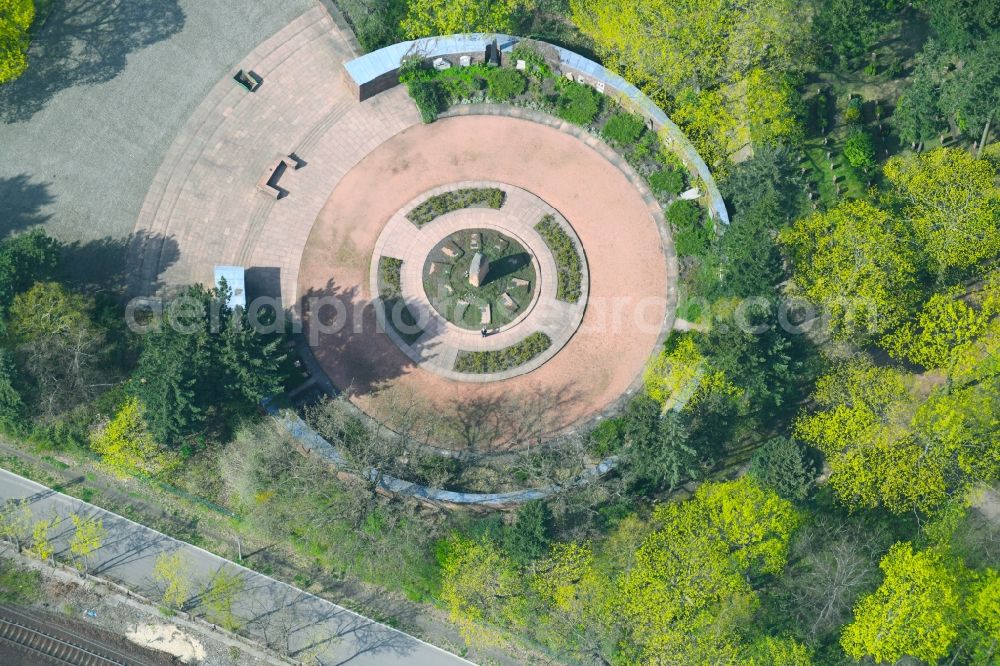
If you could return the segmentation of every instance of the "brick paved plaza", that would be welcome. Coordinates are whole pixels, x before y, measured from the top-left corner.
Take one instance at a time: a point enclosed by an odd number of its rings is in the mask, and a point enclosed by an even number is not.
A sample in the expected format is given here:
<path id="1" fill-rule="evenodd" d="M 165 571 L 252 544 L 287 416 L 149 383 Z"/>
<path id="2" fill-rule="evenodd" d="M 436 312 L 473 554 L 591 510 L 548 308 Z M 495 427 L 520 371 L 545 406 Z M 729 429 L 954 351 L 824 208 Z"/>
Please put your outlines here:
<path id="1" fill-rule="evenodd" d="M 132 294 L 150 294 L 172 285 L 211 281 L 215 264 L 246 266 L 248 295 L 280 297 L 286 309 L 315 299 L 336 298 L 344 305 L 343 326 L 333 333 L 322 333 L 308 311 L 302 312 L 305 336 L 315 342 L 313 352 L 335 385 L 349 391 L 357 404 L 379 418 L 392 419 L 382 406 L 403 394 L 459 415 L 504 401 L 544 402 L 553 432 L 600 413 L 633 388 L 664 331 L 672 325 L 676 263 L 657 205 L 634 172 L 603 143 L 562 122 L 518 109 L 478 107 L 424 126 L 404 88 L 398 86 L 360 103 L 342 77 L 343 62 L 356 54 L 350 37 L 320 6 L 307 11 L 241 59 L 239 65 L 262 76 L 263 86 L 248 94 L 224 72 L 176 136 L 145 197 L 129 256 Z M 509 212 L 469 209 L 461 226 L 498 223 L 519 238 L 539 239 L 528 223 L 538 210 L 518 221 L 518 209 L 536 199 L 565 218 L 579 237 L 589 270 L 588 293 L 575 308 L 551 298 L 553 268 L 542 252 L 539 302 L 523 323 L 486 338 L 470 331 L 433 330 L 406 351 L 376 326 L 372 270 L 385 247 L 405 247 L 415 239 L 383 231 L 407 204 L 437 188 L 479 180 L 509 184 L 515 192 Z M 548 331 L 553 340 L 551 352 L 520 371 L 463 382 L 447 374 L 458 350 L 497 349 L 515 342 L 534 330 Z M 278 200 L 258 189 L 258 184 L 279 157 L 294 157 L 275 184 L 284 193 Z M 412 294 L 416 291 L 423 260 L 404 262 L 402 276 Z"/>

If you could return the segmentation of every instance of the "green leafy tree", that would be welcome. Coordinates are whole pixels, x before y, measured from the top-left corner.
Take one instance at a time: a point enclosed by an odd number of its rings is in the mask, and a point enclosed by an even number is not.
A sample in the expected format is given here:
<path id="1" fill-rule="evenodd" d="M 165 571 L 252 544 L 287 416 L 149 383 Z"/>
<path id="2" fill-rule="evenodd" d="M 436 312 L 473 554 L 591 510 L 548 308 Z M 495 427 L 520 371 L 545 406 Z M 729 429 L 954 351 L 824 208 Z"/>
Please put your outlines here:
<path id="1" fill-rule="evenodd" d="M 741 649 L 739 631 L 750 618 L 758 599 L 747 579 L 756 575 L 779 572 L 785 564 L 788 541 L 797 524 L 797 515 L 788 502 L 745 478 L 735 482 L 702 485 L 690 501 L 668 503 L 656 509 L 653 518 L 656 527 L 636 551 L 633 565 L 623 574 L 617 588 L 617 608 L 626 629 L 620 648 L 628 662 L 653 663 L 711 663 L 736 662 Z"/>
<path id="2" fill-rule="evenodd" d="M 96 321 L 92 299 L 71 292 L 56 282 L 39 282 L 28 290 L 15 296 L 10 312 L 10 333 L 17 346 L 19 361 L 31 383 L 31 400 L 41 414 L 50 418 L 91 399 L 110 383 L 108 345 L 104 328 Z"/>
<path id="3" fill-rule="evenodd" d="M 790 637 L 780 638 L 768 636 L 760 638 L 750 647 L 744 662 L 748 666 L 812 666 L 813 662 L 811 650 L 805 645 Z"/>
<path id="4" fill-rule="evenodd" d="M 844 150 L 844 154 L 849 163 L 854 167 L 867 169 L 875 165 L 875 148 L 870 134 L 866 131 L 859 129 L 851 134 L 845 143 Z"/>
<path id="5" fill-rule="evenodd" d="M 451 618 L 467 641 L 474 643 L 491 643 L 500 639 L 495 627 L 518 626 L 523 621 L 524 583 L 515 564 L 489 536 L 471 539 L 455 535 L 445 542 L 438 553 L 441 570 L 441 590 L 440 597 L 448 609 Z"/>
<path id="6" fill-rule="evenodd" d="M 938 39 L 949 49 L 955 52 L 961 52 L 971 47 L 978 41 L 988 37 L 1000 28 L 1000 13 L 992 0 L 925 0 L 919 4 L 928 15 L 930 25 Z"/>
<path id="7" fill-rule="evenodd" d="M 10 428 L 19 422 L 23 403 L 20 392 L 17 387 L 19 379 L 13 353 L 0 346 L 0 428 Z"/>
<path id="8" fill-rule="evenodd" d="M 162 600 L 164 604 L 177 608 L 183 608 L 191 597 L 190 566 L 183 554 L 179 550 L 171 553 L 162 553 L 158 555 L 154 565 L 153 578 L 163 586 Z"/>
<path id="9" fill-rule="evenodd" d="M 826 0 L 818 5 L 820 10 L 816 15 L 813 28 L 817 36 L 826 45 L 836 60 L 850 59 L 869 53 L 879 39 L 893 28 L 895 21 L 884 0 Z"/>
<path id="10" fill-rule="evenodd" d="M 940 87 L 943 80 L 944 56 L 935 44 L 931 43 L 917 56 L 911 84 L 900 97 L 892 119 L 896 126 L 902 140 L 912 144 L 917 144 L 936 137 L 942 130 L 940 99 Z"/>
<path id="11" fill-rule="evenodd" d="M 664 489 L 672 490 L 685 481 L 698 478 L 700 474 L 698 451 L 688 443 L 688 435 L 683 416 L 676 410 L 661 411 L 661 405 L 648 396 L 640 395 L 630 402 L 624 418 L 624 447 L 620 453 L 621 459 L 620 468 L 623 479 L 628 485 L 642 492 Z"/>
<path id="12" fill-rule="evenodd" d="M 885 174 L 892 186 L 891 194 L 908 220 L 924 250 L 940 270 L 967 268 L 1000 255 L 1000 191 L 995 182 L 996 168 L 987 161 L 973 158 L 965 150 L 941 148 L 924 154 L 893 157 L 884 167 Z"/>
<path id="13" fill-rule="evenodd" d="M 51 279 L 59 263 L 61 248 L 59 243 L 39 230 L 34 230 L 14 237 L 0 243 L 0 326 L 3 326 L 4 317 L 16 294 L 26 291 L 36 282 Z"/>
<path id="14" fill-rule="evenodd" d="M 71 518 L 74 526 L 74 532 L 69 544 L 70 552 L 75 558 L 78 569 L 85 573 L 89 571 L 90 557 L 93 553 L 102 547 L 107 536 L 107 532 L 101 519 L 73 514 Z"/>
<path id="15" fill-rule="evenodd" d="M 933 663 L 945 657 L 958 634 L 956 619 L 959 609 L 959 599 L 955 589 L 957 580 L 945 563 L 943 553 L 936 549 L 914 552 L 910 543 L 899 543 L 892 547 L 880 565 L 885 577 L 881 586 L 872 594 L 862 598 L 855 608 L 854 621 L 844 629 L 841 642 L 846 653 L 854 659 L 870 656 L 877 662 L 894 662 L 906 656 Z"/>
<path id="16" fill-rule="evenodd" d="M 115 474 L 122 477 L 137 473 L 156 475 L 171 467 L 175 463 L 169 455 L 159 447 L 153 439 L 144 420 L 140 403 L 134 397 L 126 400 L 112 420 L 96 429 L 91 436 L 91 449 L 101 457 L 103 462 Z"/>
<path id="17" fill-rule="evenodd" d="M 829 312 L 832 330 L 838 337 L 860 339 L 893 329 L 906 319 L 919 297 L 918 262 L 907 227 L 889 213 L 862 200 L 843 203 L 829 211 L 816 213 L 798 221 L 793 226 L 782 231 L 779 238 L 787 250 L 792 262 L 795 283 L 805 296 Z"/>
<path id="18" fill-rule="evenodd" d="M 526 5 L 525 0 L 497 0 L 492 2 L 485 0 L 414 0 L 408 3 L 408 12 L 401 24 L 402 30 L 408 38 L 412 38 L 473 32 L 512 32 L 513 22 L 516 13 Z"/>
<path id="19" fill-rule="evenodd" d="M 31 555 L 45 562 L 51 561 L 55 553 L 55 548 L 51 541 L 50 535 L 51 529 L 56 525 L 56 518 L 37 520 L 32 527 L 32 540 L 31 545 L 27 551 Z"/>
<path id="20" fill-rule="evenodd" d="M 770 192 L 748 208 L 742 208 L 732 219 L 731 223 L 720 239 L 720 253 L 723 258 L 723 277 L 720 287 L 722 295 L 741 298 L 762 297 L 770 299 L 776 296 L 776 285 L 784 279 L 785 273 L 776 238 L 776 230 L 786 213 L 780 209 L 776 192 Z"/>
<path id="21" fill-rule="evenodd" d="M 948 114 L 953 114 L 960 129 L 983 144 L 988 140 L 991 123 L 996 121 L 1000 112 L 1000 34 L 994 33 L 977 42 L 973 49 L 956 57 L 962 61 L 962 66 L 951 69 L 941 88 L 941 108 Z"/>
<path id="22" fill-rule="evenodd" d="M 32 513 L 29 503 L 17 500 L 6 500 L 0 510 L 0 537 L 12 544 L 19 553 L 31 530 L 32 518 Z"/>
<path id="23" fill-rule="evenodd" d="M 767 441 L 759 448 L 754 453 L 748 473 L 763 486 L 772 489 L 784 498 L 801 501 L 807 497 L 813 487 L 816 474 L 815 466 L 801 445 L 791 439 L 784 437 L 776 437 Z"/>
<path id="24" fill-rule="evenodd" d="M 231 572 L 222 566 L 214 575 L 201 596 L 201 600 L 208 612 L 210 619 L 228 631 L 235 631 L 240 627 L 241 623 L 234 611 L 234 605 L 239 597 L 246 590 L 246 580 L 240 572 L 236 571 Z"/>
<path id="25" fill-rule="evenodd" d="M 881 340 L 879 344 L 897 359 L 904 359 L 928 368 L 943 368 L 950 367 L 954 359 L 955 350 L 976 340 L 987 331 L 989 320 L 995 313 L 988 310 L 978 310 L 972 307 L 954 293 L 939 293 L 933 295 L 923 306 L 916 318 L 905 323 L 898 329 Z"/>
<path id="26" fill-rule="evenodd" d="M 235 311 L 229 307 L 227 291 L 194 286 L 187 289 L 180 298 L 166 305 L 166 314 L 143 339 L 142 350 L 130 384 L 132 392 L 143 407 L 143 414 L 150 431 L 158 442 L 171 445 L 202 428 L 213 411 L 225 415 L 250 411 L 262 400 L 279 392 L 282 380 L 281 366 L 285 357 L 280 348 L 281 337 L 257 332 L 241 307 Z"/>
<path id="27" fill-rule="evenodd" d="M 545 502 L 538 500 L 528 502 L 518 509 L 514 523 L 505 532 L 505 548 L 514 560 L 522 564 L 528 563 L 538 560 L 548 553 L 551 540 L 550 532 L 552 516 Z"/>
<path id="28" fill-rule="evenodd" d="M 34 0 L 0 0 L 0 85 L 20 76 L 27 68 L 27 52 L 30 41 L 29 30 L 35 15 L 35 5 Z"/>

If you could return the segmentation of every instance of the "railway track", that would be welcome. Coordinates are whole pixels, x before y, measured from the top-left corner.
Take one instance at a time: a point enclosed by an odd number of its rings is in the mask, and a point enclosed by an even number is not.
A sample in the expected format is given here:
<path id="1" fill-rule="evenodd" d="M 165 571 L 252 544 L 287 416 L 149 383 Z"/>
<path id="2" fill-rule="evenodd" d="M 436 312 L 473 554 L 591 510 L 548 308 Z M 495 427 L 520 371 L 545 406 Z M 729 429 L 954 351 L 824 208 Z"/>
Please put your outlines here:
<path id="1" fill-rule="evenodd" d="M 38 619 L 24 616 L 3 606 L 0 610 L 0 641 L 17 646 L 28 653 L 45 657 L 48 663 L 67 664 L 73 666 L 138 666 L 143 663 L 117 654 L 112 650 L 99 646 L 82 637 L 68 640 L 29 625 L 40 623 Z"/>

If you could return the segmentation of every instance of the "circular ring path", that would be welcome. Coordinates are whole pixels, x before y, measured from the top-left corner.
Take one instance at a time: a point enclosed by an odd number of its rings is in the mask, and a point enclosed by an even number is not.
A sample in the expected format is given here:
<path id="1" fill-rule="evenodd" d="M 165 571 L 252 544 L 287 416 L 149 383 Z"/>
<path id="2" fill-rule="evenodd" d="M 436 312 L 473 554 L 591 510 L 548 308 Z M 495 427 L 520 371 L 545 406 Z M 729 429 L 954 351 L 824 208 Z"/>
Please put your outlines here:
<path id="1" fill-rule="evenodd" d="M 557 299 L 556 263 L 551 251 L 534 227 L 545 215 L 552 215 L 574 240 L 579 252 L 581 244 L 571 226 L 558 211 L 524 189 L 504 183 L 484 181 L 465 181 L 431 189 L 409 202 L 392 216 L 379 235 L 370 264 L 369 293 L 378 294 L 379 257 L 402 259 L 401 292 L 403 300 L 416 318 L 423 334 L 412 344 L 405 341 L 383 318 L 392 315 L 376 307 L 381 330 L 420 368 L 451 380 L 480 383 L 504 380 L 536 370 L 557 354 L 575 333 L 583 319 L 589 291 L 589 273 L 584 253 L 580 252 L 582 265 L 581 296 L 574 304 Z M 512 237 L 531 253 L 536 269 L 536 282 L 531 303 L 514 321 L 495 329 L 485 339 L 478 330 L 467 330 L 447 321 L 432 304 L 424 289 L 423 270 L 425 259 L 434 247 L 453 234 L 466 229 L 491 229 Z M 535 332 L 545 333 L 552 342 L 546 351 L 526 363 L 502 372 L 477 374 L 457 372 L 453 368 L 460 352 L 501 350 L 514 345 Z M 406 217 L 410 211 L 433 196 L 463 188 L 499 188 L 507 194 L 502 208 L 467 208 L 447 213 L 418 228 Z"/>
<path id="2" fill-rule="evenodd" d="M 457 417 L 456 437 L 440 444 L 469 449 L 488 439 L 490 450 L 532 444 L 600 413 L 638 386 L 645 365 L 672 324 L 677 268 L 670 236 L 663 231 L 661 211 L 638 176 L 607 145 L 574 126 L 527 110 L 501 107 L 488 114 L 447 117 L 425 126 L 402 85 L 359 103 L 341 75 L 344 61 L 357 53 L 348 32 L 314 8 L 249 54 L 236 66 L 262 75 L 265 83 L 252 95 L 235 85 L 227 72 L 177 135 L 150 188 L 137 224 L 129 257 L 132 294 L 147 295 L 192 282 L 211 283 L 215 265 L 234 264 L 246 267 L 248 295 L 278 297 L 285 308 L 292 309 L 319 363 L 334 384 L 349 393 L 357 406 L 391 425 L 401 395 Z M 581 243 L 590 271 L 590 292 L 579 328 L 553 357 L 533 371 L 501 381 L 475 383 L 455 381 L 421 368 L 378 328 L 370 275 L 376 242 L 387 222 L 409 202 L 436 188 L 474 179 L 504 183 L 536 195 L 570 222 Z M 292 153 L 302 161 L 302 168 L 282 174 L 279 186 L 288 193 L 278 201 L 257 190 L 257 184 L 277 158 Z M 337 298 L 347 315 L 336 332 L 324 332 L 308 309 L 309 300 Z"/>

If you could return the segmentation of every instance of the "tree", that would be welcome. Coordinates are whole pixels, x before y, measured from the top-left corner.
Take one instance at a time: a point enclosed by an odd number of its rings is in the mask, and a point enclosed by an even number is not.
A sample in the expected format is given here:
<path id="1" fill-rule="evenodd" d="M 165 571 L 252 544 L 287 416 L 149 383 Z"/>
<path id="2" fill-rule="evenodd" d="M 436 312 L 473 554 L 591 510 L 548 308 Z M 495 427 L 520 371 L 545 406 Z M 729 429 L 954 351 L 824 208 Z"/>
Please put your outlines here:
<path id="1" fill-rule="evenodd" d="M 891 195 L 914 230 L 917 240 L 939 270 L 944 271 L 952 268 L 965 269 L 1000 255 L 1000 190 L 995 183 L 996 169 L 987 161 L 973 158 L 965 150 L 941 148 L 924 154 L 893 157 L 884 167 L 885 174 L 892 186 Z"/>
<path id="2" fill-rule="evenodd" d="M 892 29 L 894 21 L 885 0 L 828 0 L 819 4 L 819 9 L 813 28 L 816 34 L 829 49 L 837 60 L 844 60 L 867 54 L 882 35 Z"/>
<path id="3" fill-rule="evenodd" d="M 236 571 L 229 572 L 225 567 L 221 567 L 213 576 L 201 596 L 202 602 L 207 609 L 212 621 L 220 625 L 228 631 L 234 632 L 239 628 L 240 622 L 233 610 L 235 601 L 244 591 L 246 587 L 246 581 L 240 572 Z"/>
<path id="4" fill-rule="evenodd" d="M 946 368 L 951 366 L 955 350 L 976 340 L 986 332 L 990 319 L 995 313 L 988 310 L 977 310 L 961 299 L 959 292 L 935 293 L 923 306 L 915 320 L 907 321 L 898 329 L 880 340 L 879 344 L 897 359 L 904 359 L 927 368 Z"/>
<path id="5" fill-rule="evenodd" d="M 720 240 L 720 253 L 724 259 L 721 289 L 724 295 L 742 298 L 762 297 L 769 298 L 775 295 L 775 285 L 784 279 L 784 270 L 781 256 L 777 245 L 775 229 L 788 213 L 778 207 L 777 195 L 771 192 L 748 208 L 741 209 L 734 217 Z"/>
<path id="6" fill-rule="evenodd" d="M 786 437 L 776 437 L 767 441 L 754 453 L 748 473 L 763 486 L 771 488 L 781 496 L 793 500 L 802 500 L 806 498 L 813 487 L 816 474 L 815 467 L 800 444 Z"/>
<path id="7" fill-rule="evenodd" d="M 1000 111 L 1000 34 L 995 33 L 977 42 L 972 50 L 959 56 L 964 62 L 949 73 L 941 88 L 941 107 L 946 113 L 953 114 L 960 129 L 984 145 L 988 140 L 991 123 L 996 120 Z"/>
<path id="8" fill-rule="evenodd" d="M 789 637 L 781 638 L 766 636 L 757 640 L 748 651 L 749 655 L 744 662 L 749 666 L 812 666 L 813 662 L 810 648 Z"/>
<path id="9" fill-rule="evenodd" d="M 10 332 L 17 345 L 19 361 L 33 384 L 32 397 L 44 415 L 52 417 L 92 398 L 108 383 L 106 331 L 95 321 L 93 300 L 70 292 L 56 282 L 41 282 L 16 296 L 10 309 Z"/>
<path id="10" fill-rule="evenodd" d="M 795 161 L 788 148 L 780 146 L 765 146 L 755 150 L 752 157 L 731 167 L 719 185 L 733 215 L 733 225 L 737 224 L 740 215 L 747 214 L 753 209 L 767 212 L 767 216 L 761 221 L 763 226 L 775 231 L 797 216 L 803 209 L 805 184 L 799 172 L 795 167 Z"/>
<path id="11" fill-rule="evenodd" d="M 940 88 L 943 78 L 944 56 L 934 43 L 929 43 L 917 57 L 911 84 L 900 97 L 892 118 L 903 141 L 913 144 L 918 144 L 935 137 L 940 134 L 942 127 L 941 117 L 943 113 L 939 105 L 940 97 Z"/>
<path id="12" fill-rule="evenodd" d="M 894 662 L 906 655 L 932 663 L 948 655 L 951 642 L 957 637 L 956 616 L 959 610 L 959 599 L 955 589 L 957 581 L 946 565 L 943 552 L 935 549 L 914 552 L 911 543 L 895 544 L 880 564 L 885 577 L 880 587 L 873 593 L 861 599 L 855 609 L 854 621 L 844 629 L 841 642 L 846 653 L 854 659 L 870 656 L 877 662 Z"/>
<path id="13" fill-rule="evenodd" d="M 51 279 L 58 264 L 61 250 L 59 243 L 39 230 L 35 230 L 14 237 L 0 243 L 0 327 L 4 326 L 4 316 L 14 299 L 15 295 L 28 289 L 36 282 Z"/>
<path id="14" fill-rule="evenodd" d="M 704 156 L 712 163 L 745 142 L 746 133 L 767 141 L 787 134 L 789 115 L 784 93 L 770 98 L 758 93 L 766 90 L 794 92 L 781 85 L 781 73 L 795 70 L 807 57 L 808 23 L 801 4 L 785 0 L 765 0 L 748 4 L 727 0 L 694 1 L 642 0 L 626 3 L 609 0 L 570 0 L 573 20 L 593 41 L 602 60 L 665 107 L 674 111 L 674 118 L 683 123 Z M 743 85 L 748 77 L 758 77 L 749 93 Z M 741 122 L 755 122 L 752 127 L 740 127 Z M 750 108 L 759 114 L 753 117 L 746 112 Z"/>
<path id="15" fill-rule="evenodd" d="M 505 532 L 504 544 L 506 550 L 514 560 L 522 565 L 536 561 L 548 553 L 551 539 L 550 534 L 551 513 L 544 501 L 536 500 L 524 504 L 517 511 L 515 522 Z"/>
<path id="16" fill-rule="evenodd" d="M 525 0 L 498 0 L 494 2 L 488 2 L 484 0 L 415 0 L 409 3 L 408 13 L 401 23 L 402 30 L 408 38 L 413 38 L 460 33 L 479 32 L 493 33 L 497 32 L 508 33 L 512 32 L 514 14 L 526 6 Z"/>
<path id="17" fill-rule="evenodd" d="M 450 619 L 457 625 L 464 638 L 469 642 L 490 643 L 499 639 L 494 627 L 511 627 L 521 623 L 524 583 L 514 563 L 488 535 L 473 540 L 456 535 L 445 542 L 438 556 L 441 569 L 441 588 L 440 597 L 449 610 Z"/>
<path id="18" fill-rule="evenodd" d="M 644 493 L 662 488 L 671 491 L 683 482 L 700 476 L 698 451 L 688 444 L 688 434 L 682 414 L 673 409 L 663 412 L 656 401 L 643 394 L 630 401 L 626 412 L 624 432 L 625 446 L 620 452 L 621 460 L 619 469 L 626 484 Z"/>
<path id="19" fill-rule="evenodd" d="M 166 314 L 143 339 L 142 350 L 130 384 L 131 391 L 143 407 L 143 414 L 154 438 L 160 443 L 174 445 L 203 426 L 211 413 L 220 413 L 224 416 L 251 411 L 262 400 L 279 392 L 282 382 L 281 365 L 285 359 L 280 336 L 260 334 L 241 307 L 234 311 L 228 304 L 229 290 L 223 286 L 210 290 L 197 285 L 188 288 L 176 299 L 165 306 Z"/>
<path id="20" fill-rule="evenodd" d="M 162 553 L 157 556 L 153 573 L 154 579 L 164 586 L 162 600 L 164 604 L 178 608 L 183 608 L 191 596 L 191 581 L 189 577 L 189 564 L 183 554 L 179 550 L 171 553 Z"/>
<path id="21" fill-rule="evenodd" d="M 626 630 L 620 648 L 625 659 L 645 663 L 703 663 L 738 662 L 740 626 L 749 621 L 757 597 L 747 580 L 755 575 L 778 572 L 784 566 L 788 541 L 797 524 L 797 516 L 789 503 L 745 478 L 732 482 L 703 484 L 689 501 L 667 503 L 654 510 L 655 531 L 644 540 L 635 555 L 635 563 L 623 574 L 618 585 L 618 608 Z"/>
<path id="22" fill-rule="evenodd" d="M 870 134 L 862 129 L 858 129 L 850 135 L 845 143 L 844 150 L 844 154 L 849 163 L 854 167 L 867 169 L 875 165 L 875 148 Z"/>
<path id="23" fill-rule="evenodd" d="M 19 380 L 13 356 L 7 349 L 0 347 L 0 428 L 9 428 L 19 421 L 23 402 L 17 386 Z"/>
<path id="24" fill-rule="evenodd" d="M 32 543 L 27 552 L 37 558 L 45 562 L 49 561 L 53 558 L 55 551 L 49 536 L 50 531 L 55 525 L 57 519 L 53 518 L 43 519 L 35 522 L 32 528 Z"/>
<path id="25" fill-rule="evenodd" d="M 918 260 L 907 228 L 897 218 L 866 201 L 861 200 L 842 203 L 829 211 L 816 213 L 798 221 L 778 236 L 792 260 L 795 283 L 806 297 L 823 307 L 830 316 L 831 327 L 837 337 L 861 339 L 883 333 L 896 327 L 907 317 L 919 297 L 917 276 Z"/>
<path id="26" fill-rule="evenodd" d="M 745 85 L 743 115 L 740 119 L 740 126 L 746 128 L 744 145 L 749 144 L 762 147 L 785 144 L 795 146 L 803 139 L 804 131 L 801 120 L 803 113 L 802 101 L 791 77 L 786 74 L 773 72 L 758 67 L 751 70 L 744 79 Z"/>
<path id="27" fill-rule="evenodd" d="M 34 0 L 0 0 L 0 84 L 13 80 L 22 74 L 27 69 L 27 52 L 30 41 L 29 29 L 34 19 L 35 13 L 35 7 Z"/>
<path id="28" fill-rule="evenodd" d="M 31 529 L 32 513 L 29 503 L 17 500 L 6 500 L 0 512 L 0 537 L 12 544 L 19 553 L 22 549 L 23 543 Z"/>
<path id="29" fill-rule="evenodd" d="M 894 513 L 933 510 L 951 496 L 965 491 L 976 481 L 993 479 L 1000 470 L 1000 427 L 992 417 L 1000 391 L 1000 381 L 995 377 L 959 388 L 944 386 L 931 391 L 925 397 L 913 394 L 907 385 L 908 378 L 898 370 L 877 367 L 863 357 L 838 368 L 818 381 L 813 399 L 819 410 L 799 418 L 794 429 L 798 437 L 822 450 L 831 469 L 830 484 L 844 503 L 855 508 L 884 506 Z"/>
<path id="30" fill-rule="evenodd" d="M 978 41 L 989 36 L 1000 27 L 1000 15 L 997 11 L 996 4 L 990 0 L 924 0 L 921 7 L 928 15 L 930 25 L 939 40 L 949 49 L 956 52 L 964 51 L 972 46 Z"/>
<path id="31" fill-rule="evenodd" d="M 70 542 L 70 552 L 77 561 L 77 567 L 84 573 L 88 573 L 90 556 L 97 550 L 101 548 L 107 535 L 102 520 L 94 517 L 83 517 L 74 513 L 71 517 L 75 530 Z"/>
<path id="32" fill-rule="evenodd" d="M 174 462 L 152 439 L 142 415 L 141 407 L 134 397 L 126 400 L 112 420 L 96 428 L 91 435 L 91 449 L 102 457 L 102 462 L 121 478 L 136 473 L 156 475 L 171 467 Z"/>

